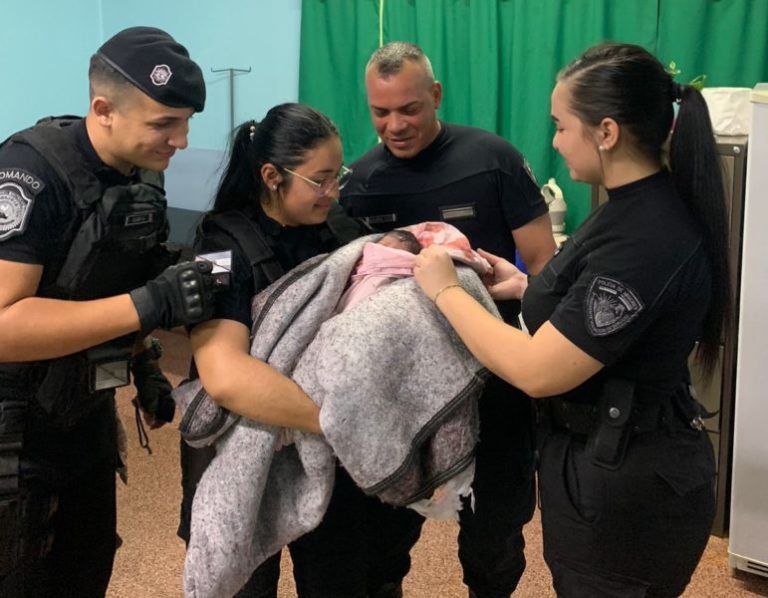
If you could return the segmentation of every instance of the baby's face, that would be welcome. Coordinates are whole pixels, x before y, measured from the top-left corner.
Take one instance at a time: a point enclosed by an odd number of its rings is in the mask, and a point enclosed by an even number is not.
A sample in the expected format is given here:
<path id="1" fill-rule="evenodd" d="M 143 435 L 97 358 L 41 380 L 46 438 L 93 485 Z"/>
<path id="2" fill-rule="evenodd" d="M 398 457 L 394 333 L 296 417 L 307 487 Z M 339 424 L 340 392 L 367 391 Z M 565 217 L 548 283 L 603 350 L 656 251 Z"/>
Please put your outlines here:
<path id="1" fill-rule="evenodd" d="M 378 244 L 388 247 L 398 249 L 409 251 L 408 245 L 406 242 L 400 239 L 396 235 L 392 235 L 386 234 L 379 240 Z"/>

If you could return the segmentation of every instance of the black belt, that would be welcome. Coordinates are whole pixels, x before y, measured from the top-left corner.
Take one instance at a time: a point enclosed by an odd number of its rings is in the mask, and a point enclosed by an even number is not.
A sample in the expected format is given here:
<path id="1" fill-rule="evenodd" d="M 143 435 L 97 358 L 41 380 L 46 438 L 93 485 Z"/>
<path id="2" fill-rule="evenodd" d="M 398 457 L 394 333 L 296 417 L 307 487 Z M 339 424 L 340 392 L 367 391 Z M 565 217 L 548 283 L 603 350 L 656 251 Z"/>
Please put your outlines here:
<path id="1" fill-rule="evenodd" d="M 573 401 L 562 399 L 546 399 L 540 407 L 540 412 L 549 422 L 553 429 L 567 431 L 580 436 L 589 436 L 592 432 L 600 419 L 599 408 L 597 404 L 589 402 Z M 666 410 L 660 402 L 652 404 L 642 404 L 633 408 L 629 423 L 633 434 L 639 434 L 654 431 L 660 428 L 666 419 Z M 614 413 L 609 410 L 608 417 L 618 419 L 622 414 L 618 412 Z"/>

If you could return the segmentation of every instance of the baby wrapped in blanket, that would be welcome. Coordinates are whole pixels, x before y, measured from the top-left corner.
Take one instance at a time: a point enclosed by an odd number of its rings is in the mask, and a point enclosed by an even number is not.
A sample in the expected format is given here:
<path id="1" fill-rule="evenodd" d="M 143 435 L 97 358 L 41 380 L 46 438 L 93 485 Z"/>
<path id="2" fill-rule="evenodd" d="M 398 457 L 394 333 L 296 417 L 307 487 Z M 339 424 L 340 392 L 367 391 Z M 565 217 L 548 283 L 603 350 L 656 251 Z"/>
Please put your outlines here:
<path id="1" fill-rule="evenodd" d="M 350 277 L 349 286 L 340 299 L 336 309 L 336 313 L 350 309 L 383 286 L 401 278 L 413 275 L 413 256 L 419 253 L 423 247 L 413 233 L 404 229 L 395 229 L 384 234 L 378 241 L 366 243 L 363 248 L 363 254 Z"/>
<path id="2" fill-rule="evenodd" d="M 182 433 L 199 445 L 216 441 L 217 455 L 200 481 L 193 506 L 192 531 L 185 570 L 185 589 L 191 596 L 220 596 L 234 594 L 263 560 L 319 523 L 328 505 L 337 457 L 361 489 L 395 505 L 407 505 L 445 494 L 457 496 L 471 484 L 474 447 L 477 440 L 477 402 L 486 372 L 465 348 L 446 321 L 407 273 L 392 281 L 392 271 L 367 271 L 372 262 L 364 256 L 391 248 L 369 243 L 380 237 L 370 236 L 353 242 L 331 254 L 307 261 L 254 298 L 252 354 L 293 378 L 320 407 L 320 422 L 324 437 L 293 431 L 294 444 L 282 448 L 280 429 L 217 412 L 215 429 L 204 431 L 195 423 L 195 414 L 210 414 L 211 402 L 196 380 L 174 393 L 183 410 Z M 471 268 L 459 267 L 460 283 L 492 312 L 496 309 L 476 272 L 485 273 L 490 269 L 455 228 L 443 223 L 426 223 L 408 228 L 423 246 L 439 241 Z M 340 298 L 358 293 L 361 280 L 378 276 L 390 279 L 387 284 L 339 312 Z M 464 479 L 459 488 L 434 491 L 453 479 Z M 399 252 L 412 261 L 413 253 Z"/>
<path id="3" fill-rule="evenodd" d="M 378 241 L 366 243 L 363 249 L 363 255 L 352 273 L 349 286 L 342 296 L 336 309 L 336 314 L 352 308 L 385 285 L 401 278 L 413 276 L 414 255 L 418 254 L 423 247 L 436 243 L 448 247 L 455 260 L 473 267 L 482 276 L 490 273 L 490 268 L 486 261 L 472 250 L 466 237 L 451 225 L 441 222 L 427 222 L 400 229 L 395 229 L 384 234 Z M 474 478 L 474 462 L 434 491 L 432 495 L 407 505 L 426 517 L 457 520 L 459 511 L 462 507 L 461 497 L 471 495 L 471 485 Z"/>

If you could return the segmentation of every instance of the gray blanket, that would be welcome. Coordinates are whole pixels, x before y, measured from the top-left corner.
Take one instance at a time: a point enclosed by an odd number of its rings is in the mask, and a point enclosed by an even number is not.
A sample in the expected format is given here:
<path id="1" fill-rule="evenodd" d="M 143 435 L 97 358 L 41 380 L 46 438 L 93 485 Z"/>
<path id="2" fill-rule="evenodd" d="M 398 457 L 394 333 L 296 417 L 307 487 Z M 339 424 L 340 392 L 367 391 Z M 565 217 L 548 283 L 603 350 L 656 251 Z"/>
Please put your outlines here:
<path id="1" fill-rule="evenodd" d="M 192 528 L 185 568 L 185 594 L 199 598 L 218 598 L 235 594 L 262 561 L 319 524 L 330 500 L 337 457 L 360 488 L 392 504 L 404 505 L 428 496 L 439 485 L 471 464 L 477 436 L 477 400 L 486 371 L 469 353 L 444 318 L 410 278 L 391 283 L 349 311 L 330 317 L 365 243 L 377 237 L 371 236 L 358 240 L 333 253 L 310 260 L 284 276 L 255 298 L 252 354 L 293 378 L 319 406 L 323 437 L 292 431 L 294 443 L 281 448 L 281 429 L 244 419 L 221 417 L 216 456 L 201 479 L 193 505 Z M 464 266 L 458 268 L 461 284 L 495 314 L 495 307 L 475 272 Z M 181 390 L 188 402 L 191 397 L 205 398 L 198 381 Z"/>

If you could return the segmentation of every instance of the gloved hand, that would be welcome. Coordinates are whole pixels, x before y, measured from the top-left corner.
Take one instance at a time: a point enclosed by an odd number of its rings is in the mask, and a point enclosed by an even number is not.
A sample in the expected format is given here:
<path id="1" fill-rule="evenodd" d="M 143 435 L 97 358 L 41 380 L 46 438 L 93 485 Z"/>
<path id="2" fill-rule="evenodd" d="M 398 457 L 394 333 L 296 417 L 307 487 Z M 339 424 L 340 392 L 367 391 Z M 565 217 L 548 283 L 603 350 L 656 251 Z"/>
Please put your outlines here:
<path id="1" fill-rule="evenodd" d="M 194 324 L 211 318 L 213 307 L 213 291 L 214 281 L 211 275 L 212 263 L 204 261 L 197 262 L 184 262 L 168 267 L 156 278 L 129 293 L 138 313 L 141 325 L 141 333 L 146 334 L 158 327 L 168 329 L 181 325 Z"/>
<path id="2" fill-rule="evenodd" d="M 153 429 L 157 428 L 173 420 L 175 409 L 175 403 L 171 397 L 172 386 L 160 369 L 157 360 L 160 356 L 161 350 L 159 344 L 155 339 L 151 348 L 138 353 L 132 358 L 130 366 L 133 377 L 133 383 L 138 393 L 134 400 L 144 413 L 145 422 Z"/>

